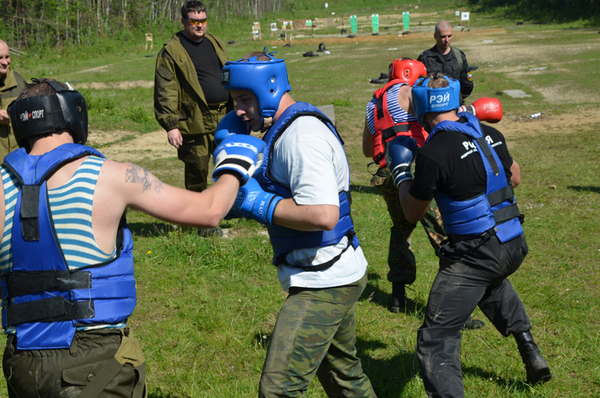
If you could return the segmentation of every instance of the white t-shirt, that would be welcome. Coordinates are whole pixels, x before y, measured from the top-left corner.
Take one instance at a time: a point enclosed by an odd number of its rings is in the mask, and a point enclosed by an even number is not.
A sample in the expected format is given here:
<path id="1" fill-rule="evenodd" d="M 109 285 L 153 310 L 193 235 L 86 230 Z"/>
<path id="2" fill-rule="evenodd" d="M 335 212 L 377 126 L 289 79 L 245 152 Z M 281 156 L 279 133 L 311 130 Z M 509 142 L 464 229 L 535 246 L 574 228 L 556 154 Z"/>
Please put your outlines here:
<path id="1" fill-rule="evenodd" d="M 344 149 L 331 130 L 317 118 L 310 116 L 301 116 L 292 123 L 275 143 L 270 166 L 271 177 L 280 184 L 289 188 L 297 205 L 334 205 L 339 207 L 339 192 L 349 190 L 349 167 Z M 278 276 L 284 291 L 292 287 L 324 288 L 347 285 L 361 279 L 366 271 L 367 262 L 360 247 L 355 250 L 351 244 L 338 261 L 326 270 L 311 272 L 295 267 L 282 265 L 278 267 Z M 342 252 L 349 245 L 345 236 L 338 244 L 330 246 L 295 250 L 289 253 L 286 258 L 288 263 L 306 265 L 317 265 L 328 261 Z"/>

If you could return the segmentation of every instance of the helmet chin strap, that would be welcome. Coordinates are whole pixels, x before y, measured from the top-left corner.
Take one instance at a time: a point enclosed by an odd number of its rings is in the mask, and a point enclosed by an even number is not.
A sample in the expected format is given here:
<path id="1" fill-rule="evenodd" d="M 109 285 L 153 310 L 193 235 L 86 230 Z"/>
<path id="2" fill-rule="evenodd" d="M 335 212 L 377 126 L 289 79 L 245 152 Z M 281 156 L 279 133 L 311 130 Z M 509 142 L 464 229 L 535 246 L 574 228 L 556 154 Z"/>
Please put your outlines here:
<path id="1" fill-rule="evenodd" d="M 263 127 L 261 128 L 261 132 L 265 132 L 268 129 L 273 125 L 273 118 L 271 117 L 264 117 L 263 120 Z"/>

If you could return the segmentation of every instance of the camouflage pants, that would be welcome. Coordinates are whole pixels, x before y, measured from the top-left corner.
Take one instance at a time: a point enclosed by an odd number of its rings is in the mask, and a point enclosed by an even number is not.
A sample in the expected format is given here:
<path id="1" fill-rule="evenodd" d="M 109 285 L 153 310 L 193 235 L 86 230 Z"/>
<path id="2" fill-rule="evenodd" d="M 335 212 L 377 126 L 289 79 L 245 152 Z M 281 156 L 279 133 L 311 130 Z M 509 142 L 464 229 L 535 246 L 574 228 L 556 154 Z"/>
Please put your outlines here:
<path id="1" fill-rule="evenodd" d="M 319 289 L 291 288 L 288 296 L 280 312 L 275 326 L 262 373 L 259 389 L 259 397 L 302 397 L 315 373 L 329 397 L 376 397 L 369 379 L 364 373 L 355 348 L 356 336 L 354 306 L 366 286 L 367 278 L 366 272 L 362 279 L 354 283 L 339 287 Z"/>
<path id="2" fill-rule="evenodd" d="M 389 272 L 387 276 L 388 281 L 405 284 L 412 284 L 416 278 L 416 260 L 410 242 L 410 236 L 416 225 L 407 221 L 399 199 L 398 190 L 394 185 L 391 177 L 386 168 L 380 168 L 372 180 L 372 184 L 380 190 L 386 203 L 392 222 L 388 259 Z M 445 232 L 442 225 L 441 215 L 436 204 L 433 200 L 424 217 L 420 222 L 424 227 L 430 242 L 437 254 L 441 243 L 445 238 Z"/>
<path id="3" fill-rule="evenodd" d="M 195 192 L 203 192 L 208 186 L 209 160 L 215 149 L 214 137 L 214 132 L 219 122 L 226 113 L 226 108 L 219 110 L 210 110 L 211 120 L 205 120 L 205 128 L 213 133 L 204 135 L 183 135 L 183 144 L 178 150 L 178 159 L 184 162 L 184 180 L 186 189 Z"/>

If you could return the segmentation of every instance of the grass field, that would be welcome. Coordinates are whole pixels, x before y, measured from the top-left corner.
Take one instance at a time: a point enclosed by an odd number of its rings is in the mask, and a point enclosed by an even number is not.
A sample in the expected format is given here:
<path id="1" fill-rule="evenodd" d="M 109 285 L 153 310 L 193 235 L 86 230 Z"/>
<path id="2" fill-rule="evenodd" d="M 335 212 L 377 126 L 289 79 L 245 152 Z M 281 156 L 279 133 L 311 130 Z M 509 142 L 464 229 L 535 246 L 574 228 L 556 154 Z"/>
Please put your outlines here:
<path id="1" fill-rule="evenodd" d="M 468 102 L 484 96 L 500 98 L 505 116 L 497 126 L 505 135 L 514 158 L 521 165 L 522 183 L 516 191 L 520 209 L 526 216 L 525 230 L 531 252 L 518 272 L 510 278 L 527 309 L 534 327 L 533 333 L 552 370 L 554 379 L 545 385 L 530 387 L 513 338 L 503 338 L 489 322 L 484 329 L 464 332 L 461 351 L 466 397 L 600 397 L 600 299 L 599 295 L 600 221 L 600 145 L 596 136 L 600 126 L 599 68 L 600 48 L 598 28 L 584 28 L 582 24 L 558 25 L 517 24 L 514 20 L 474 15 L 469 27 L 455 29 L 453 44 L 465 51 L 470 64 L 480 66 L 475 73 L 475 89 Z M 275 269 L 270 263 L 272 252 L 264 227 L 249 221 L 223 221 L 221 227 L 231 230 L 232 239 L 199 239 L 194 229 L 174 227 L 132 210 L 127 217 L 134 232 L 138 305 L 129 321 L 145 352 L 148 368 L 148 383 L 150 398 L 201 397 L 235 398 L 256 396 L 259 377 L 275 319 L 285 296 L 278 283 Z M 416 58 L 422 50 L 433 46 L 433 23 L 444 17 L 454 23 L 455 2 L 423 1 L 420 11 L 411 8 L 415 33 L 399 36 L 400 28 L 391 29 L 377 37 L 365 32 L 353 39 L 333 34 L 294 40 L 291 47 L 283 47 L 284 42 L 275 40 L 252 41 L 249 37 L 234 37 L 236 42 L 228 47 L 231 60 L 267 46 L 287 61 L 294 99 L 319 105 L 334 104 L 337 127 L 345 141 L 352 174 L 353 217 L 361 244 L 369 263 L 369 283 L 356 308 L 358 351 L 379 398 L 425 396 L 415 351 L 417 329 L 421 324 L 429 290 L 437 270 L 437 260 L 420 225 L 411 240 L 418 264 L 417 280 L 409 289 L 410 304 L 406 314 L 392 314 L 386 309 L 392 286 L 386 279 L 390 220 L 381 195 L 369 185 L 368 159 L 364 158 L 360 148 L 365 106 L 378 86 L 368 82 L 386 70 L 391 59 L 407 56 Z M 142 43 L 122 51 L 68 62 L 57 58 L 49 63 L 15 58 L 13 66 L 26 77 L 52 76 L 81 85 L 90 107 L 90 142 L 110 156 L 116 154 L 144 166 L 171 185 L 183 186 L 182 167 L 153 118 L 151 82 L 153 78 L 155 58 L 146 56 Z M 314 58 L 302 58 L 302 52 L 315 51 L 323 41 L 331 53 Z M 326 397 L 316 378 L 308 389 L 307 398 Z M 383 22 L 401 17 L 401 8 L 378 11 Z M 521 89 L 531 97 L 511 98 L 501 92 L 508 89 Z M 376 11 L 355 10 L 361 18 Z M 127 81 L 131 89 L 115 88 Z M 214 30 L 226 33 L 225 26 Z"/>

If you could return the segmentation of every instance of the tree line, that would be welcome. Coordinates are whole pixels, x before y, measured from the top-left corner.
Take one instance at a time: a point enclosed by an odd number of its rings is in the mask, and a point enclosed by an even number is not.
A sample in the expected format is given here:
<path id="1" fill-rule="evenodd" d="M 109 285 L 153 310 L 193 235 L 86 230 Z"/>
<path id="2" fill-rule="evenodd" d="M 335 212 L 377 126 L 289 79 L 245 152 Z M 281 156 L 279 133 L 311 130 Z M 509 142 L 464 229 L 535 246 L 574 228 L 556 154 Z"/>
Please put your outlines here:
<path id="1" fill-rule="evenodd" d="M 481 11 L 493 11 L 500 8 L 507 12 L 533 21 L 542 22 L 547 22 L 551 21 L 560 22 L 567 22 L 582 19 L 596 25 L 600 22 L 600 0 L 468 0 L 469 4 L 479 7 Z"/>
<path id="2" fill-rule="evenodd" d="M 64 44 L 76 44 L 89 43 L 93 38 L 111 36 L 120 31 L 141 31 L 166 22 L 176 22 L 180 20 L 183 0 L 18 0 L 0 0 L 0 38 L 8 42 L 10 46 L 25 49 L 41 45 L 54 46 Z M 209 0 L 202 2 L 206 5 L 209 17 L 213 20 L 222 20 L 228 22 L 235 17 L 247 17 L 260 20 L 265 14 L 282 11 L 290 0 Z"/>

